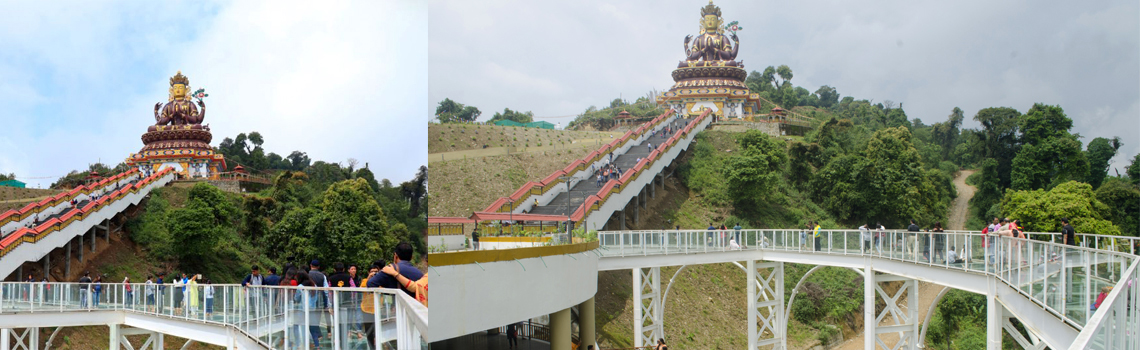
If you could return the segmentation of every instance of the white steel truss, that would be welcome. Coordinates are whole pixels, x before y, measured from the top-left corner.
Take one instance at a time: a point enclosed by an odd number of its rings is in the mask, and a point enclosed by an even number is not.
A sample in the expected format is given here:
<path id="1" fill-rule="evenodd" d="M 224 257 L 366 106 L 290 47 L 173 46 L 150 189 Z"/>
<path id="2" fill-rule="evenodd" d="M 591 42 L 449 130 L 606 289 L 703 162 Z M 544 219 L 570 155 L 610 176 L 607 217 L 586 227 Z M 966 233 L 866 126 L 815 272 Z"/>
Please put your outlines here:
<path id="1" fill-rule="evenodd" d="M 917 280 L 892 275 L 878 274 L 868 268 L 865 272 L 864 278 L 869 278 L 869 284 L 873 285 L 874 289 L 865 288 L 864 293 L 873 293 L 865 297 L 865 311 L 875 310 L 875 295 L 883 299 L 885 306 L 881 312 L 876 312 L 872 323 L 863 325 L 866 330 L 874 330 L 874 332 L 864 332 L 868 335 L 874 334 L 874 343 L 884 349 L 894 350 L 903 349 L 915 350 L 919 333 L 918 306 L 918 284 Z M 902 286 L 893 294 L 887 293 L 882 287 L 882 283 L 889 282 L 903 282 Z M 891 324 L 882 325 L 889 315 Z M 896 334 L 898 339 L 894 336 L 883 336 L 891 333 Z"/>
<path id="2" fill-rule="evenodd" d="M 16 329 L 0 329 L 0 350 L 39 350 L 39 328 L 24 328 L 17 333 Z"/>
<path id="3" fill-rule="evenodd" d="M 663 323 L 664 310 L 661 303 L 661 283 L 659 266 L 650 268 L 638 268 L 632 270 L 634 292 L 633 298 L 636 304 L 634 308 L 634 346 L 638 347 L 655 345 L 656 340 L 664 338 Z"/>
<path id="4" fill-rule="evenodd" d="M 783 262 L 758 262 L 750 259 L 747 263 L 748 329 L 748 349 L 753 350 L 763 346 L 772 345 L 774 350 L 786 349 L 786 342 L 783 303 L 784 299 Z M 764 269 L 768 272 L 765 278 Z"/>

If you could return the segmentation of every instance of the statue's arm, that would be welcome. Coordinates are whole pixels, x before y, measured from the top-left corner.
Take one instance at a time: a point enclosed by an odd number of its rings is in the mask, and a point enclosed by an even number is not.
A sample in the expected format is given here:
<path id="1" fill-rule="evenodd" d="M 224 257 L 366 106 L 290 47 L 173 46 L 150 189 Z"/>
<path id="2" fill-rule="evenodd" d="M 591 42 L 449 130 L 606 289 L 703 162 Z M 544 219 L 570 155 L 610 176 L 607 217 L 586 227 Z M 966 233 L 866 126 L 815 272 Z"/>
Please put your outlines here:
<path id="1" fill-rule="evenodd" d="M 157 102 L 154 108 L 154 114 L 156 122 L 160 120 L 159 112 L 162 104 L 160 101 L 158 104 Z"/>
<path id="2" fill-rule="evenodd" d="M 687 35 L 684 40 L 684 47 L 686 55 L 686 57 L 691 57 L 692 53 L 691 54 L 690 44 L 689 46 L 692 36 L 693 35 Z"/>
<path id="3" fill-rule="evenodd" d="M 203 101 L 202 100 L 198 100 L 198 104 L 201 109 L 200 113 L 197 118 L 195 124 L 201 124 L 204 120 L 206 113 L 206 108 Z"/>

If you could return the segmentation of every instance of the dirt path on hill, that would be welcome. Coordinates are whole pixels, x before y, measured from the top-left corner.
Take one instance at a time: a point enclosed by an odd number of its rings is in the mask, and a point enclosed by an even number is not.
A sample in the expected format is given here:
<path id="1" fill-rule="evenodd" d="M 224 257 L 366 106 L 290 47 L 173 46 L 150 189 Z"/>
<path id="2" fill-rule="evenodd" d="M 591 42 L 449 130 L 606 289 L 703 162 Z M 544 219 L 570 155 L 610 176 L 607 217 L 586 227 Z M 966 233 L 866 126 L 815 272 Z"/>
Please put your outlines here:
<path id="1" fill-rule="evenodd" d="M 965 180 L 969 176 L 973 174 L 976 170 L 961 170 L 953 181 L 959 195 L 952 201 L 949 219 L 945 229 L 952 230 L 964 230 L 968 212 L 968 203 L 976 191 L 976 187 L 966 184 Z"/>

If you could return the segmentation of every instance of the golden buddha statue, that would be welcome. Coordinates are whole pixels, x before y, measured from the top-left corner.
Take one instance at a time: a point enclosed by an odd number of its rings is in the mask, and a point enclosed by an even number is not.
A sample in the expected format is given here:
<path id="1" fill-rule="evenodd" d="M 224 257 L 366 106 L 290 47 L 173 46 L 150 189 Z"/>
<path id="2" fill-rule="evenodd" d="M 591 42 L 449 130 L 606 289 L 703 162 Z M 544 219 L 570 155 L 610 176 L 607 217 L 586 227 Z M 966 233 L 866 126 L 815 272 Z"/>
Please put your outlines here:
<path id="1" fill-rule="evenodd" d="M 724 66 L 737 66 L 739 63 L 732 61 L 736 58 L 739 48 L 739 40 L 734 32 L 730 36 L 726 36 L 722 27 L 721 10 L 710 1 L 709 4 L 701 9 L 700 34 L 693 40 L 692 35 L 686 36 L 684 43 L 687 62 L 704 62 L 700 64 L 690 64 L 683 61 L 678 67 L 711 65 Z M 731 36 L 732 42 L 728 41 Z"/>
<path id="2" fill-rule="evenodd" d="M 190 91 L 188 78 L 178 71 L 176 75 L 170 78 L 169 100 L 164 107 L 162 103 L 156 103 L 154 112 L 156 121 L 156 125 L 200 125 L 204 119 L 205 111 L 204 103 L 200 99 L 196 106 L 190 100 Z"/>

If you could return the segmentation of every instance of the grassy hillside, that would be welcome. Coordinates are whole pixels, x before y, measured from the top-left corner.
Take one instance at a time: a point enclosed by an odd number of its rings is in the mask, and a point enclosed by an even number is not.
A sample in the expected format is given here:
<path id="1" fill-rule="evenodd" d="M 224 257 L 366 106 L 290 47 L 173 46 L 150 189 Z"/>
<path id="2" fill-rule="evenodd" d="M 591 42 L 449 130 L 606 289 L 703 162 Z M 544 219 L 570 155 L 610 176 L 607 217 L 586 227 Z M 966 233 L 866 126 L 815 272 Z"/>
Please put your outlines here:
<path id="1" fill-rule="evenodd" d="M 23 188 L 19 188 L 4 186 L 0 186 L 0 213 L 12 209 L 20 209 L 28 204 L 59 193 L 64 191 L 62 190 Z"/>
<path id="2" fill-rule="evenodd" d="M 429 124 L 428 130 L 429 144 L 429 153 L 433 153 L 481 149 L 485 147 L 539 147 L 556 145 L 562 147 L 570 147 L 588 141 L 591 146 L 595 140 L 609 140 L 622 134 L 615 132 L 575 131 L 542 129 L 504 126 L 461 124 L 450 123 L 446 124 Z"/>
<path id="3" fill-rule="evenodd" d="M 435 163 L 429 168 L 432 196 L 429 207 L 429 216 L 469 216 L 472 212 L 481 210 L 498 198 L 507 196 L 529 181 L 538 181 L 554 172 L 563 168 L 572 161 L 586 156 L 593 149 L 573 149 L 564 151 L 548 151 L 536 153 L 514 154 L 480 158 L 453 160 Z"/>

